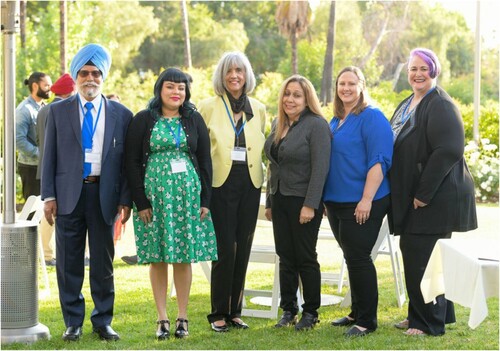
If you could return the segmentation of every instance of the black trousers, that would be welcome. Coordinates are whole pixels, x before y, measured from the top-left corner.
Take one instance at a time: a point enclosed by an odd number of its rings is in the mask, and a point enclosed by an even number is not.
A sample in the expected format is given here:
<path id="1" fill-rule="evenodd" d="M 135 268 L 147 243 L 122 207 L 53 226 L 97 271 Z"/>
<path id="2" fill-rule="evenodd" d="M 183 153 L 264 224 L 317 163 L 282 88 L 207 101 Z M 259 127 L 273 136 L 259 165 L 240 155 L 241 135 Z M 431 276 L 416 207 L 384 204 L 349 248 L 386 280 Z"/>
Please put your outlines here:
<path id="1" fill-rule="evenodd" d="M 254 187 L 249 174 L 247 165 L 233 165 L 227 180 L 221 187 L 213 188 L 211 203 L 211 213 L 217 240 L 218 256 L 218 261 L 212 262 L 211 279 L 211 312 L 207 317 L 210 323 L 219 320 L 241 317 L 243 293 L 246 273 L 258 215 L 261 189 Z"/>
<path id="2" fill-rule="evenodd" d="M 443 233 L 439 234 L 403 234 L 400 238 L 400 247 L 402 255 L 407 292 L 409 297 L 408 312 L 409 327 L 421 330 L 428 334 L 435 335 L 441 335 L 445 333 L 445 323 L 455 323 L 455 315 L 453 302 L 446 300 L 444 295 L 438 296 L 435 300 L 436 303 L 425 303 L 421 292 L 420 285 L 423 276 L 430 257 L 437 240 L 445 238 L 451 238 L 451 233 Z"/>
<path id="3" fill-rule="evenodd" d="M 85 272 L 84 263 L 86 236 L 88 231 L 88 237 L 90 260 L 89 274 L 91 295 L 94 303 L 94 308 L 91 314 L 91 320 L 93 327 L 99 327 L 110 325 L 113 317 L 114 299 L 115 298 L 113 268 L 114 249 L 113 238 L 113 226 L 106 224 L 102 215 L 99 197 L 99 183 L 84 184 L 80 198 L 73 212 L 67 215 L 58 215 L 56 219 L 56 253 L 57 257 L 56 268 L 60 302 L 66 327 L 83 325 L 85 313 L 85 300 L 81 290 L 83 284 Z"/>
<path id="4" fill-rule="evenodd" d="M 357 203 L 325 203 L 329 222 L 335 237 L 341 248 L 348 268 L 349 279 L 352 300 L 350 317 L 355 319 L 357 325 L 373 330 L 377 328 L 378 289 L 376 268 L 371 258 L 371 252 L 378 237 L 381 225 L 390 205 L 390 200 L 388 196 L 373 202 L 369 218 L 363 225 L 357 224 L 354 214 Z"/>
<path id="5" fill-rule="evenodd" d="M 288 311 L 295 315 L 298 311 L 297 292 L 299 285 L 299 276 L 302 283 L 304 303 L 302 307 L 304 312 L 317 316 L 321 301 L 321 274 L 316 249 L 319 229 L 322 217 L 322 208 L 315 210 L 315 217 L 308 223 L 300 224 L 299 220 L 300 214 L 304 201 L 304 197 L 284 196 L 278 191 L 271 198 L 272 219 L 276 252 L 280 259 L 279 270 L 281 297 L 280 306 L 284 311 Z"/>
<path id="6" fill-rule="evenodd" d="M 29 196 L 33 195 L 37 196 L 40 195 L 40 180 L 36 178 L 37 166 L 18 163 L 18 171 L 21 178 L 23 197 L 26 201 Z"/>

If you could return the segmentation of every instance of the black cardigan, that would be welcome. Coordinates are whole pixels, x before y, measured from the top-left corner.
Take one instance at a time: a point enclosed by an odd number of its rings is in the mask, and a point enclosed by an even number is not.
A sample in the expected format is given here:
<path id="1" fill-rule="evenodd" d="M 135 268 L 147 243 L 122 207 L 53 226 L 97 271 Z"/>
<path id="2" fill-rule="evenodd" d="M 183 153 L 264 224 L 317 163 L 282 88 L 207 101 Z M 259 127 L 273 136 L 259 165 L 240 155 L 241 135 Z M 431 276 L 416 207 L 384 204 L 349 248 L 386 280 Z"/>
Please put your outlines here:
<path id="1" fill-rule="evenodd" d="M 392 208 L 389 217 L 391 231 L 398 235 L 403 234 L 431 234 L 468 231 L 477 228 L 474 187 L 474 183 L 464 159 L 464 132 L 461 114 L 448 94 L 442 88 L 438 87 L 420 102 L 413 117 L 408 120 L 395 141 L 392 166 L 389 172 L 391 187 Z M 427 206 L 413 209 L 413 197 L 427 204 Z M 398 107 L 396 111 L 408 100 L 406 98 Z"/>
<path id="2" fill-rule="evenodd" d="M 150 151 L 150 139 L 153 128 L 157 121 L 150 110 L 142 110 L 133 118 L 128 129 L 125 145 L 125 161 L 126 173 L 133 200 L 137 207 L 139 211 L 152 207 L 146 196 L 144 185 L 145 173 Z M 200 114 L 194 110 L 187 110 L 180 120 L 184 131 L 186 135 L 190 157 L 201 182 L 201 207 L 209 208 L 211 195 L 212 173 L 212 165 L 210 151 L 210 141 L 206 125 Z"/>

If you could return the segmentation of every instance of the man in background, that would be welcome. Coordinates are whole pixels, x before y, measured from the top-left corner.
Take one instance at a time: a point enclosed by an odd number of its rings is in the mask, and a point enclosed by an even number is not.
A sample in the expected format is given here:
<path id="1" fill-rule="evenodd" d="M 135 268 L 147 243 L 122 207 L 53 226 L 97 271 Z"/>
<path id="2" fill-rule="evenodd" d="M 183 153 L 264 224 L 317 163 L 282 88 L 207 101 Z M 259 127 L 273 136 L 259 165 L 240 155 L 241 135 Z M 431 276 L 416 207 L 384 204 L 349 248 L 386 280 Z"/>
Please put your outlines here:
<path id="1" fill-rule="evenodd" d="M 37 118 L 39 110 L 45 105 L 44 100 L 49 99 L 52 82 L 50 77 L 42 72 L 34 72 L 23 83 L 29 87 L 30 95 L 18 105 L 15 112 L 16 118 L 16 148 L 18 152 L 18 173 L 21 177 L 23 198 L 26 200 L 31 195 L 40 195 L 40 181 L 36 177 L 39 153 L 38 145 L 36 140 Z"/>

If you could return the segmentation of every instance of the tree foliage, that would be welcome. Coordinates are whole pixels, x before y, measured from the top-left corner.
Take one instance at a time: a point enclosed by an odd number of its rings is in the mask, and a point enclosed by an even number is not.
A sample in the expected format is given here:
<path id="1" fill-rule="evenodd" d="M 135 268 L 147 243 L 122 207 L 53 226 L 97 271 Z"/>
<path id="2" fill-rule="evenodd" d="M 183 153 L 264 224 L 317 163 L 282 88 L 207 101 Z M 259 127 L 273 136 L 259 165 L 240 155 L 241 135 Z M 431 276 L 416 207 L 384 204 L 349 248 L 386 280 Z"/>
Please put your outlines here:
<path id="1" fill-rule="evenodd" d="M 438 54 L 444 69 L 439 81 L 454 97 L 467 104 L 472 103 L 474 55 L 474 37 L 461 14 L 444 9 L 441 5 L 420 1 L 339 1 L 336 5 L 336 23 L 333 76 L 344 66 L 362 64 L 369 87 L 382 86 L 386 89 L 392 89 L 391 80 L 397 79 L 396 91 L 408 89 L 404 67 L 409 51 L 415 47 L 429 47 Z M 184 38 L 180 3 L 176 1 L 67 1 L 67 56 L 69 61 L 81 46 L 90 42 L 98 42 L 109 48 L 113 57 L 112 71 L 105 87 L 127 97 L 131 106 L 143 106 L 152 89 L 146 84 L 164 68 L 184 65 Z M 260 84 L 269 83 L 269 77 L 288 77 L 292 72 L 291 48 L 286 38 L 280 36 L 275 16 L 280 6 L 290 6 L 293 2 L 261 1 L 185 1 L 188 9 L 192 54 L 193 70 L 199 77 L 195 80 L 193 96 L 208 96 L 212 94 L 211 73 L 220 56 L 226 51 L 241 50 L 248 55 Z M 17 103 L 28 94 L 21 81 L 35 70 L 47 72 L 55 80 L 59 74 L 59 2 L 28 1 L 26 11 L 26 44 L 23 50 L 18 44 L 17 61 Z M 312 8 L 306 3 L 298 3 L 306 9 L 295 14 L 301 25 L 307 21 L 307 36 L 297 44 L 298 69 L 300 73 L 308 77 L 319 91 L 323 76 L 324 60 L 329 22 L 330 2 L 321 0 Z M 481 96 L 484 103 L 488 100 L 498 101 L 498 48 L 482 48 L 483 63 Z M 270 110 L 274 109 L 276 96 L 268 97 Z"/>
<path id="2" fill-rule="evenodd" d="M 298 72 L 310 79 L 319 93 L 324 74 L 328 30 L 330 26 L 330 1 L 321 1 L 310 4 L 303 1 L 197 1 L 183 0 L 187 7 L 193 67 L 184 67 L 184 34 L 180 1 L 137 1 L 67 1 L 67 26 L 66 55 L 68 62 L 82 46 L 91 42 L 99 43 L 110 49 L 113 59 L 112 69 L 105 83 L 105 93 L 117 92 L 133 113 L 143 109 L 152 96 L 154 83 L 159 73 L 167 67 L 176 66 L 188 71 L 193 78 L 192 95 L 195 103 L 213 94 L 211 78 L 215 64 L 224 52 L 238 50 L 246 53 L 257 76 L 257 86 L 253 95 L 265 104 L 271 118 L 275 116 L 278 104 L 277 95 L 283 80 L 293 73 L 292 64 L 296 56 Z M 399 101 L 410 94 L 405 65 L 410 50 L 416 47 L 427 47 L 436 52 L 443 68 L 438 81 L 458 103 L 463 116 L 467 140 L 472 138 L 475 37 L 461 14 L 446 9 L 438 3 L 426 1 L 337 1 L 335 8 L 335 38 L 333 50 L 333 79 L 344 66 L 361 65 L 371 94 L 389 119 Z M 60 13 L 58 1 L 26 1 L 22 35 L 17 38 L 16 104 L 29 94 L 22 81 L 34 71 L 44 71 L 55 81 L 60 73 Z M 499 47 L 482 47 L 480 134 L 483 139 L 498 146 Z M 304 32 L 293 56 L 295 45 L 287 39 L 298 32 Z M 322 108 L 328 119 L 333 114 L 332 105 L 328 104 Z M 286 37 L 280 35 L 280 25 Z M 487 1 L 482 9 L 491 5 Z M 493 6 L 486 11 L 496 11 Z"/>

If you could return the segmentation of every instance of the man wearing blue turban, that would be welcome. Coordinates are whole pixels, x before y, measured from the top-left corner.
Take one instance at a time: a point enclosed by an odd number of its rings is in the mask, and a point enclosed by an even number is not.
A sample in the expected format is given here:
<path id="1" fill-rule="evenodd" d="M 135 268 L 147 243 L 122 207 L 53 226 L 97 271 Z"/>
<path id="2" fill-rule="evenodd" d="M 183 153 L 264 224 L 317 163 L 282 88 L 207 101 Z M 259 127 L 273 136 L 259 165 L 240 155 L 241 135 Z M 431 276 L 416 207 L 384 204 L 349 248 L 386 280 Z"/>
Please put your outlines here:
<path id="1" fill-rule="evenodd" d="M 94 332 L 103 340 L 118 340 L 119 336 L 111 327 L 113 316 L 114 297 L 113 260 L 114 256 L 113 233 L 114 218 L 123 213 L 123 224 L 130 218 L 131 196 L 123 169 L 124 140 L 133 113 L 120 103 L 106 99 L 101 93 L 103 82 L 107 77 L 111 64 L 111 56 L 105 48 L 98 44 L 88 44 L 75 55 L 70 66 L 71 77 L 75 80 L 78 94 L 50 106 L 46 124 L 44 157 L 42 163 L 42 194 L 45 216 L 48 222 L 56 225 L 56 266 L 60 303 L 66 328 L 62 338 L 67 341 L 75 341 L 81 338 L 85 311 L 85 301 L 81 290 L 84 279 L 84 257 L 86 237 L 88 232 L 90 260 L 90 287 L 94 308 L 90 318 Z"/>

